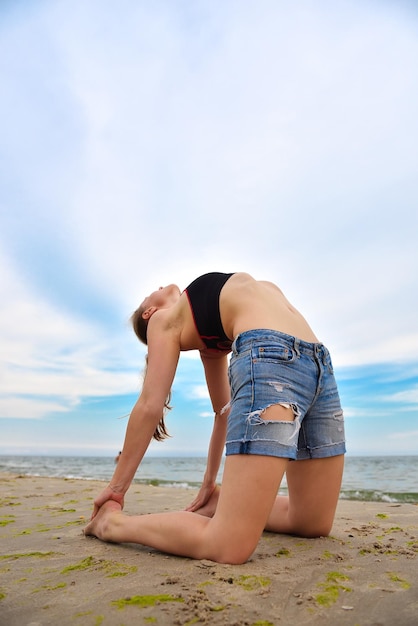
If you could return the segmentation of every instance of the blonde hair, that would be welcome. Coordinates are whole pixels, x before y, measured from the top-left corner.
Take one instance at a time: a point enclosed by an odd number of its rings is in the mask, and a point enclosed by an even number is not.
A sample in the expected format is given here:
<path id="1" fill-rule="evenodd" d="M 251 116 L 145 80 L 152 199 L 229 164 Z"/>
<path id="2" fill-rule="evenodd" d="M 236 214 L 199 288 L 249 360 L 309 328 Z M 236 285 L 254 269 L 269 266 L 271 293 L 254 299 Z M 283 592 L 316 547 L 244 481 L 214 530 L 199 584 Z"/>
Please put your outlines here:
<path id="1" fill-rule="evenodd" d="M 130 319 L 135 333 L 139 340 L 147 346 L 147 335 L 148 319 L 144 319 L 142 316 L 145 309 L 146 308 L 142 305 L 136 309 L 132 315 Z"/>
<path id="2" fill-rule="evenodd" d="M 131 315 L 131 322 L 135 333 L 139 340 L 147 346 L 147 333 L 148 321 L 142 317 L 145 307 L 141 306 Z M 170 406 L 171 396 L 171 389 L 165 401 L 162 415 L 152 437 L 157 441 L 162 441 L 170 436 L 167 430 L 164 418 L 166 413 L 173 408 Z M 143 376 L 145 380 L 148 362 L 148 355 L 145 356 L 145 366 Z"/>

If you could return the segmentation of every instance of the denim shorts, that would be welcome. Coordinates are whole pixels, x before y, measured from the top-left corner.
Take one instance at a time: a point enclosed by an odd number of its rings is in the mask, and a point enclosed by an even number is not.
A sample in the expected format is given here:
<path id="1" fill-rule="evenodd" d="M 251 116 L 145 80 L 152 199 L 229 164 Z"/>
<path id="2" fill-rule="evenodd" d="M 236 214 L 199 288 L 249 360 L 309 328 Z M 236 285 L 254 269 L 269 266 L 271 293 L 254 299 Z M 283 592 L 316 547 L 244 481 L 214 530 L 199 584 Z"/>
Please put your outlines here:
<path id="1" fill-rule="evenodd" d="M 228 419 L 226 454 L 251 454 L 281 457 L 295 460 L 330 457 L 345 453 L 344 419 L 329 351 L 322 343 L 310 343 L 277 331 L 258 329 L 244 332 L 233 341 L 229 372 L 229 379 L 231 390 L 231 409 Z M 277 404 L 291 408 L 295 418 L 291 421 L 263 419 L 263 412 L 269 407 Z"/>

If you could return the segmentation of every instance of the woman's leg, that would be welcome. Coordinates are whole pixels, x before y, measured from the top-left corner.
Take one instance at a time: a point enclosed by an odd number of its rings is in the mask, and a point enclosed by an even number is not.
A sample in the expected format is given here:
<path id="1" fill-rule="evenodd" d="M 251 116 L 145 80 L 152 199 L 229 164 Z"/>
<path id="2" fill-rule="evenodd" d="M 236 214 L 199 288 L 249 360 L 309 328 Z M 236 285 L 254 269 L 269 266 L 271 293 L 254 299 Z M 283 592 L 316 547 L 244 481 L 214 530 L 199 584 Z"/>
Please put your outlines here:
<path id="1" fill-rule="evenodd" d="M 275 500 L 264 530 L 286 534 L 292 534 L 309 537 L 322 536 L 328 535 L 331 529 L 340 491 L 344 459 L 343 455 L 329 458 L 297 461 L 289 463 L 286 470 L 289 492 L 289 496 L 277 496 Z M 217 486 L 210 499 L 206 505 L 197 511 L 200 515 L 212 517 L 215 513 L 222 488 Z"/>
<path id="2" fill-rule="evenodd" d="M 249 558 L 256 547 L 265 526 L 287 464 L 287 460 L 273 457 L 244 455 L 231 455 L 226 458 L 222 488 L 215 513 L 212 518 L 184 511 L 168 513 L 133 516 L 123 515 L 116 503 L 105 503 L 94 520 L 86 527 L 85 532 L 106 541 L 140 543 L 173 554 L 201 559 L 205 558 L 224 563 L 243 563 Z"/>
<path id="3" fill-rule="evenodd" d="M 327 536 L 331 531 L 340 492 L 344 461 L 344 454 L 338 456 L 320 459 L 313 459 L 289 462 L 286 472 L 289 496 L 278 496 L 274 503 L 265 529 L 274 532 L 292 534 L 307 537 Z"/>

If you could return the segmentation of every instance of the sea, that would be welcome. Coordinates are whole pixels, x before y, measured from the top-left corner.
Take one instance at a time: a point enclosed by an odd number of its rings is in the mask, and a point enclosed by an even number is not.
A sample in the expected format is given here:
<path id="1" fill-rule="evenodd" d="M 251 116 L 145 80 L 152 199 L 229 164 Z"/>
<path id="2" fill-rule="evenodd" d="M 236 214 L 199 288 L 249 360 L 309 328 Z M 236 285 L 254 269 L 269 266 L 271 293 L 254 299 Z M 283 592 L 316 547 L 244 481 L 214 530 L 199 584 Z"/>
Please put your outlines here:
<path id="1" fill-rule="evenodd" d="M 346 456 L 343 480 L 340 497 L 344 499 L 352 500 L 418 504 L 418 456 Z M 72 456 L 25 456 L 5 455 L 0 457 L 0 473 L 9 473 L 26 476 L 75 478 L 85 480 L 110 480 L 115 466 L 114 457 Z M 166 457 L 148 456 L 143 459 L 137 471 L 134 482 L 176 488 L 196 488 L 201 484 L 206 466 L 206 459 L 202 457 Z M 283 494 L 288 493 L 285 479 L 279 491 Z M 218 477 L 221 481 L 222 466 Z"/>

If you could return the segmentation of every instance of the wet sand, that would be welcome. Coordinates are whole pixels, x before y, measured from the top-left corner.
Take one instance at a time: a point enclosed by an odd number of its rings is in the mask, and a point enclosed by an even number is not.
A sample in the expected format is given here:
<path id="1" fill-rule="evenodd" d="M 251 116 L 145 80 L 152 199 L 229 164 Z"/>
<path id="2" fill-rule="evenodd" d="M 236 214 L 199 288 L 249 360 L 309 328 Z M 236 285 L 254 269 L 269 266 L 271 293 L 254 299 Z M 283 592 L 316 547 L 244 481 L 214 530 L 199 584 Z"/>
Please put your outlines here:
<path id="1" fill-rule="evenodd" d="M 179 625 L 206 624 L 224 626 L 269 626 L 325 624 L 340 626 L 416 626 L 418 622 L 418 509 L 417 505 L 340 501 L 331 537 L 317 539 L 307 539 L 264 533 L 252 558 L 244 565 L 225 565 L 170 556 L 143 546 L 109 544 L 83 535 L 82 530 L 91 514 L 93 499 L 103 487 L 103 482 L 68 479 L 28 477 L 0 474 L 0 626 L 78 625 L 83 626 L 120 626 L 134 624 Z M 193 498 L 193 490 L 137 485 L 132 485 L 125 499 L 125 513 L 132 514 L 183 509 Z"/>

